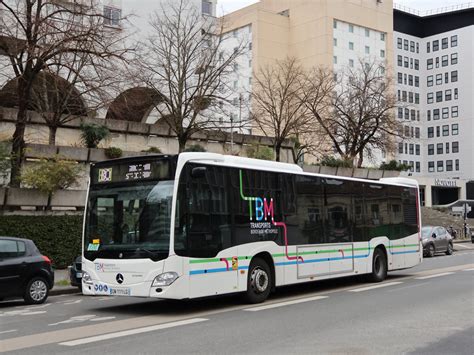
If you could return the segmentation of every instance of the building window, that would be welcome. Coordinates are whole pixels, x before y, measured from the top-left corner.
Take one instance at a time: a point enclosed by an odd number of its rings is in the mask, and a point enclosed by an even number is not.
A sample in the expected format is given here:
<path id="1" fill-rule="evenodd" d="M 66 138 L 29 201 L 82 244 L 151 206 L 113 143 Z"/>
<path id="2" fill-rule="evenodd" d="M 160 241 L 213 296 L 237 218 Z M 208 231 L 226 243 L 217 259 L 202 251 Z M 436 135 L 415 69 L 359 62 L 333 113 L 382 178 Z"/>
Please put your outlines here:
<path id="1" fill-rule="evenodd" d="M 434 138 L 434 127 L 428 127 L 427 132 L 428 138 Z"/>
<path id="2" fill-rule="evenodd" d="M 397 47 L 398 49 L 402 49 L 402 38 L 397 38 Z"/>
<path id="3" fill-rule="evenodd" d="M 353 59 L 349 59 L 349 65 L 350 67 L 354 67 L 354 60 Z"/>
<path id="4" fill-rule="evenodd" d="M 446 101 L 450 101 L 452 98 L 452 90 L 450 89 L 446 90 L 445 91 L 445 99 Z"/>
<path id="5" fill-rule="evenodd" d="M 452 124 L 451 131 L 452 131 L 452 135 L 458 135 L 459 131 L 458 124 Z"/>
<path id="6" fill-rule="evenodd" d="M 427 110 L 427 121 L 431 121 L 431 110 Z"/>
<path id="7" fill-rule="evenodd" d="M 456 47 L 458 42 L 458 40 L 457 35 L 453 35 L 455 36 L 451 36 L 451 47 Z"/>
<path id="8" fill-rule="evenodd" d="M 432 48 L 433 46 L 433 51 L 438 51 L 439 49 L 439 40 L 435 40 L 433 41 L 433 45 Z"/>
<path id="9" fill-rule="evenodd" d="M 439 68 L 439 57 L 436 57 L 435 60 L 435 67 L 438 68 Z"/>
<path id="10" fill-rule="evenodd" d="M 410 109 L 410 116 L 412 121 L 415 121 L 416 119 L 416 112 L 413 108 L 411 111 Z M 413 127 L 412 128 L 413 130 Z"/>
<path id="11" fill-rule="evenodd" d="M 403 119 L 403 108 L 399 107 L 398 108 L 398 117 L 399 119 Z"/>
<path id="12" fill-rule="evenodd" d="M 397 77 L 398 84 L 402 84 L 403 82 L 403 74 L 400 72 L 398 72 Z"/>
<path id="13" fill-rule="evenodd" d="M 451 109 L 451 117 L 454 118 L 458 117 L 458 106 L 452 106 Z"/>
<path id="14" fill-rule="evenodd" d="M 417 59 L 416 58 L 414 62 L 415 66 L 415 70 L 419 70 L 419 60 Z"/>
<path id="15" fill-rule="evenodd" d="M 443 125 L 442 128 L 442 135 L 445 136 L 449 136 L 449 125 Z"/>
<path id="16" fill-rule="evenodd" d="M 448 55 L 444 55 L 443 57 L 442 55 L 442 67 L 448 66 L 449 62 L 448 59 Z"/>
<path id="17" fill-rule="evenodd" d="M 399 154 L 403 154 L 403 143 L 401 142 L 399 143 L 398 144 L 398 152 Z"/>
<path id="18" fill-rule="evenodd" d="M 414 41 L 410 41 L 410 50 L 411 52 L 415 52 L 415 43 Z"/>
<path id="19" fill-rule="evenodd" d="M 447 160 L 446 163 L 446 171 L 452 171 L 453 169 L 453 161 L 451 160 Z"/>
<path id="20" fill-rule="evenodd" d="M 451 82 L 457 82 L 458 80 L 458 71 L 452 71 L 451 74 Z"/>
<path id="21" fill-rule="evenodd" d="M 440 113 L 439 109 L 434 109 L 433 112 L 433 120 L 439 120 L 440 118 Z"/>
<path id="22" fill-rule="evenodd" d="M 427 69 L 429 70 L 433 69 L 433 59 L 431 58 L 427 60 Z"/>
<path id="23" fill-rule="evenodd" d="M 253 47 L 253 43 L 251 41 L 249 44 L 249 50 L 251 51 Z"/>
<path id="24" fill-rule="evenodd" d="M 431 161 L 429 162 L 428 163 L 428 171 L 430 172 L 434 172 L 434 163 L 435 162 Z"/>
<path id="25" fill-rule="evenodd" d="M 420 98 L 419 93 L 415 93 L 415 104 L 419 104 L 420 102 Z"/>
<path id="26" fill-rule="evenodd" d="M 337 56 L 334 56 L 333 59 L 334 64 L 337 64 Z"/>
<path id="27" fill-rule="evenodd" d="M 119 9 L 107 6 L 104 6 L 104 25 L 115 26 L 119 26 L 120 24 L 121 13 L 121 9 Z"/>
<path id="28" fill-rule="evenodd" d="M 333 22 L 333 28 L 336 29 L 337 29 L 337 20 L 334 19 Z"/>
<path id="29" fill-rule="evenodd" d="M 445 146 L 445 150 L 446 154 L 449 154 L 450 149 L 450 145 L 449 142 L 446 142 Z"/>
<path id="30" fill-rule="evenodd" d="M 412 155 L 414 154 L 414 144 L 409 144 L 409 154 Z"/>
<path id="31" fill-rule="evenodd" d="M 415 149 L 415 154 L 419 156 L 420 154 L 420 145 L 418 144 L 416 144 Z"/>
<path id="32" fill-rule="evenodd" d="M 456 99 L 457 101 L 458 97 L 458 90 L 456 87 L 454 90 L 454 99 Z"/>
<path id="33" fill-rule="evenodd" d="M 333 45 L 336 46 L 337 46 L 337 38 L 334 38 L 333 41 Z"/>
<path id="34" fill-rule="evenodd" d="M 381 41 L 385 41 L 385 33 L 380 33 L 380 39 Z"/>
<path id="35" fill-rule="evenodd" d="M 457 142 L 452 142 L 452 153 L 458 153 L 459 151 L 459 142 L 455 141 Z"/>
<path id="36" fill-rule="evenodd" d="M 370 36 L 370 30 L 366 28 L 365 31 L 365 36 L 368 37 Z"/>
<path id="37" fill-rule="evenodd" d="M 447 49 L 448 47 L 448 38 L 446 37 L 447 38 L 442 38 L 442 49 Z"/>
<path id="38" fill-rule="evenodd" d="M 409 41 L 406 39 L 404 39 L 404 50 L 408 51 L 409 49 Z"/>
<path id="39" fill-rule="evenodd" d="M 445 74 L 445 84 L 449 83 L 449 74 L 447 71 Z"/>
<path id="40" fill-rule="evenodd" d="M 443 143 L 438 143 L 436 148 L 437 150 L 437 154 L 443 154 Z"/>
<path id="41" fill-rule="evenodd" d="M 402 91 L 402 100 L 403 102 L 407 102 L 407 91 Z"/>
<path id="42" fill-rule="evenodd" d="M 443 100 L 443 92 L 441 91 L 437 91 L 436 94 L 436 102 L 442 102 Z"/>
<path id="43" fill-rule="evenodd" d="M 455 170 L 458 171 L 459 171 L 459 159 L 456 159 L 455 162 Z"/>
<path id="44" fill-rule="evenodd" d="M 437 172 L 443 172 L 444 170 L 444 162 L 442 161 L 437 161 Z"/>
<path id="45" fill-rule="evenodd" d="M 404 66 L 405 68 L 409 68 L 409 59 L 408 57 L 404 57 Z"/>
<path id="46" fill-rule="evenodd" d="M 436 85 L 441 85 L 443 82 L 442 74 L 437 74 L 436 77 Z"/>
<path id="47" fill-rule="evenodd" d="M 402 62 L 403 60 L 401 55 L 398 55 L 397 58 L 397 64 L 398 66 L 402 66 Z"/>
<path id="48" fill-rule="evenodd" d="M 381 58 L 385 58 L 385 50 L 380 50 L 380 56 Z"/>
<path id="49" fill-rule="evenodd" d="M 416 172 L 420 172 L 420 162 L 416 162 Z"/>
<path id="50" fill-rule="evenodd" d="M 433 85 L 433 75 L 431 75 L 427 77 L 427 85 L 428 87 L 432 87 Z"/>
<path id="51" fill-rule="evenodd" d="M 202 0 L 202 12 L 203 14 L 212 15 L 212 6 L 211 2 Z"/>
<path id="52" fill-rule="evenodd" d="M 444 107 L 443 109 L 442 107 L 442 118 L 445 119 L 449 118 L 449 109 L 448 107 Z"/>
<path id="53" fill-rule="evenodd" d="M 349 32 L 352 33 L 354 32 L 354 26 L 351 24 L 349 24 Z"/>
<path id="54" fill-rule="evenodd" d="M 420 138 L 420 129 L 419 127 L 415 127 L 415 136 L 416 138 Z"/>
<path id="55" fill-rule="evenodd" d="M 370 47 L 369 46 L 365 46 L 365 52 L 366 54 L 370 54 Z"/>
<path id="56" fill-rule="evenodd" d="M 427 53 L 430 53 L 430 42 L 427 42 Z"/>
<path id="57" fill-rule="evenodd" d="M 419 87 L 419 76 L 415 76 L 415 87 Z"/>
<path id="58" fill-rule="evenodd" d="M 458 63 L 458 53 L 452 53 L 451 56 L 451 65 L 454 65 Z"/>
<path id="59" fill-rule="evenodd" d="M 410 86 L 413 86 L 413 75 L 410 74 L 408 77 L 408 82 Z"/>
<path id="60" fill-rule="evenodd" d="M 349 48 L 350 50 L 354 50 L 354 43 L 353 42 L 349 42 Z M 400 57 L 401 59 L 401 56 Z"/>
<path id="61" fill-rule="evenodd" d="M 414 99 L 413 94 L 414 93 L 410 91 L 409 94 L 409 103 L 413 103 Z"/>
<path id="62" fill-rule="evenodd" d="M 430 104 L 434 102 L 434 94 L 432 93 L 428 93 L 427 96 L 427 103 Z"/>

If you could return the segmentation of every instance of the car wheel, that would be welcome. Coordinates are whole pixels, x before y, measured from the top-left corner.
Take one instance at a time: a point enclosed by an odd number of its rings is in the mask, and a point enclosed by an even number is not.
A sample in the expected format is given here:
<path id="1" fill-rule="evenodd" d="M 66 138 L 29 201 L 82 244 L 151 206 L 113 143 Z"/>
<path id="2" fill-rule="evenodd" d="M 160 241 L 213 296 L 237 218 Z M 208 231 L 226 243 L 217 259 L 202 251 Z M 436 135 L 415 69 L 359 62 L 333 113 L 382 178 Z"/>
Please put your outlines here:
<path id="1" fill-rule="evenodd" d="M 258 258 L 254 258 L 251 263 L 249 269 L 247 287 L 247 291 L 245 296 L 247 303 L 261 303 L 267 299 L 273 286 L 273 282 L 269 265 L 262 259 Z"/>
<path id="2" fill-rule="evenodd" d="M 435 252 L 435 248 L 433 244 L 429 244 L 427 254 L 428 257 L 434 257 L 436 250 Z"/>
<path id="3" fill-rule="evenodd" d="M 448 243 L 448 247 L 446 251 L 446 255 L 452 255 L 453 253 L 453 245 L 452 243 Z"/>
<path id="4" fill-rule="evenodd" d="M 24 299 L 26 303 L 31 304 L 40 304 L 45 302 L 48 296 L 49 292 L 48 284 L 44 278 L 40 277 L 33 277 L 28 283 L 25 290 Z"/>
<path id="5" fill-rule="evenodd" d="M 385 253 L 379 247 L 374 250 L 373 258 L 372 271 L 368 276 L 368 280 L 371 282 L 381 282 L 386 278 L 388 270 L 387 267 L 387 259 Z"/>

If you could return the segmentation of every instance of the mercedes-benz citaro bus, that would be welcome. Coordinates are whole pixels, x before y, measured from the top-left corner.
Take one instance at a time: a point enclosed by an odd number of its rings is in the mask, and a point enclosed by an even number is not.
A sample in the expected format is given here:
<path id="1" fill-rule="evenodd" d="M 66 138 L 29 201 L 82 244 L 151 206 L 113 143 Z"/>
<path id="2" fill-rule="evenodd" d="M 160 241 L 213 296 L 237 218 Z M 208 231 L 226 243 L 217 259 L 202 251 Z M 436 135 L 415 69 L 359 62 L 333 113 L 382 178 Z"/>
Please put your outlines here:
<path id="1" fill-rule="evenodd" d="M 296 165 L 208 153 L 183 153 L 178 155 L 157 155 L 126 158 L 101 162 L 91 165 L 90 184 L 84 223 L 83 254 L 83 293 L 87 295 L 108 295 L 150 297 L 168 299 L 186 299 L 240 292 L 244 293 L 248 301 L 255 303 L 264 301 L 275 287 L 344 276 L 365 274 L 374 282 L 383 281 L 389 271 L 415 266 L 422 261 L 422 248 L 420 242 L 420 214 L 417 182 L 411 179 L 393 178 L 376 181 L 307 173 Z"/>

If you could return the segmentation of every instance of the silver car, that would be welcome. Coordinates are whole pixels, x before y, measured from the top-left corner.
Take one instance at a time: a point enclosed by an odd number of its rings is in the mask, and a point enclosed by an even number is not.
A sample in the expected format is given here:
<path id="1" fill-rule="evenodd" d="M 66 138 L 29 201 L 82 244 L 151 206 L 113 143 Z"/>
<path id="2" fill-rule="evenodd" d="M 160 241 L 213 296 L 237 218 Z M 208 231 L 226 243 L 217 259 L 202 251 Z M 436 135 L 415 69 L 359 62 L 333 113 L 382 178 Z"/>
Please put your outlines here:
<path id="1" fill-rule="evenodd" d="M 447 255 L 453 254 L 453 238 L 447 231 L 444 227 L 440 226 L 423 226 L 422 229 L 422 239 L 424 255 L 429 257 L 433 257 L 437 253 L 443 252 Z"/>

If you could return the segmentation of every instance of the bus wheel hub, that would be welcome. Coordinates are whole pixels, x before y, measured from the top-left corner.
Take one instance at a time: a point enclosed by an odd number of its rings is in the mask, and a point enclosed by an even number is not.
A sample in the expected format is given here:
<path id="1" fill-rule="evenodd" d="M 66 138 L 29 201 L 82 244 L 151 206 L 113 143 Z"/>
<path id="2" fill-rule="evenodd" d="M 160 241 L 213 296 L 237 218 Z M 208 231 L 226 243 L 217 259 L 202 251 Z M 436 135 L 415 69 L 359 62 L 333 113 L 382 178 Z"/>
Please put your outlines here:
<path id="1" fill-rule="evenodd" d="M 267 273 L 263 270 L 259 268 L 255 268 L 252 272 L 251 279 L 251 283 L 254 288 L 257 291 L 261 293 L 266 291 L 265 290 L 267 289 L 269 281 Z"/>

